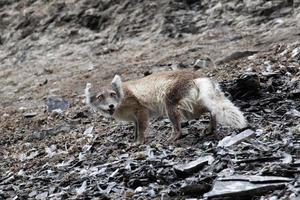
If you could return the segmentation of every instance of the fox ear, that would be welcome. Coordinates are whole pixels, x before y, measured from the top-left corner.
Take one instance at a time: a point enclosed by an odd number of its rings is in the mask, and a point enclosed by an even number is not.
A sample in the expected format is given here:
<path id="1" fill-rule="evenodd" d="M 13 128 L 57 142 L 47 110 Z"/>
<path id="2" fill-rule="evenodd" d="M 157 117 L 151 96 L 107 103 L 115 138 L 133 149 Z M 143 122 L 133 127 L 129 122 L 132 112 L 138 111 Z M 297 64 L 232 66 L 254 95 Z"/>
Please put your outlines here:
<path id="1" fill-rule="evenodd" d="M 117 95 L 121 100 L 124 96 L 124 95 L 122 87 L 122 81 L 120 76 L 119 75 L 115 75 L 115 76 L 112 81 L 111 83 L 112 85 L 113 90 L 117 93 Z"/>
<path id="2" fill-rule="evenodd" d="M 91 95 L 90 90 L 92 86 L 91 83 L 87 83 L 86 85 L 85 92 L 85 103 L 88 105 L 90 105 L 91 101 Z"/>
<path id="3" fill-rule="evenodd" d="M 94 101 L 95 97 L 95 96 L 91 94 L 90 89 L 92 88 L 92 84 L 91 83 L 87 83 L 86 85 L 85 92 L 85 101 L 86 105 L 87 105 L 95 112 L 98 110 L 93 106 L 92 101 Z"/>

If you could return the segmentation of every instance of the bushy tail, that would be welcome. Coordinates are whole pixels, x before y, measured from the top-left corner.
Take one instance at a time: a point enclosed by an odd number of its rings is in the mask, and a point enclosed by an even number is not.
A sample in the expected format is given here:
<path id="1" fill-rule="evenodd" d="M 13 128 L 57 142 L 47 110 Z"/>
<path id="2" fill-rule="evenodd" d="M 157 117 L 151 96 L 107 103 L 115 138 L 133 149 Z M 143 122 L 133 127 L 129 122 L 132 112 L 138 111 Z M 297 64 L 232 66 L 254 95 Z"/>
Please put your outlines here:
<path id="1" fill-rule="evenodd" d="M 225 97 L 223 92 L 220 89 L 218 85 L 208 78 L 199 78 L 194 80 L 200 91 L 199 98 L 201 99 L 199 99 L 206 108 L 210 111 L 212 115 L 216 117 L 217 122 L 221 124 L 222 125 L 228 126 L 239 129 L 244 128 L 247 126 L 247 122 L 241 111 L 229 100 Z"/>

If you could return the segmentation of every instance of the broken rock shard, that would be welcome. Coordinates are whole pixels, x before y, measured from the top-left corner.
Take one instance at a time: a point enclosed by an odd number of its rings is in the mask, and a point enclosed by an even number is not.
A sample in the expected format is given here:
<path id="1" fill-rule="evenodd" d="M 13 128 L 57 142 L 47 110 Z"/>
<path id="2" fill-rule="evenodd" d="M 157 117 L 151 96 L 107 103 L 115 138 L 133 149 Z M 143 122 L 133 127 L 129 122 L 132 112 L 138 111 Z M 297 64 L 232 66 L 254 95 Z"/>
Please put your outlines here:
<path id="1" fill-rule="evenodd" d="M 234 175 L 236 176 L 232 176 L 220 178 L 217 180 L 224 181 L 232 181 L 236 180 L 243 181 L 248 181 L 254 183 L 267 183 L 284 182 L 289 182 L 293 180 L 293 179 L 285 177 L 273 176 L 262 176 L 252 175 L 248 176 L 244 175 Z"/>
<path id="2" fill-rule="evenodd" d="M 47 108 L 48 112 L 57 111 L 63 112 L 64 111 L 69 108 L 69 102 L 66 100 L 56 97 L 48 97 L 47 102 Z"/>
<path id="3" fill-rule="evenodd" d="M 240 133 L 235 136 L 228 136 L 224 138 L 224 139 L 219 142 L 218 146 L 221 147 L 229 147 L 231 146 L 239 143 L 250 138 L 251 137 L 255 136 L 255 132 L 253 130 L 249 129 L 247 129 Z"/>
<path id="4" fill-rule="evenodd" d="M 31 118 L 37 115 L 37 112 L 28 112 L 30 113 L 25 113 L 22 115 L 26 118 Z"/>
<path id="5" fill-rule="evenodd" d="M 201 157 L 196 160 L 190 162 L 185 164 L 179 164 L 174 166 L 174 169 L 177 175 L 181 176 L 182 175 L 190 175 L 200 170 L 204 165 L 211 164 L 213 161 L 214 159 L 215 158 L 209 155 L 210 156 Z"/>
<path id="6" fill-rule="evenodd" d="M 244 176 L 239 175 L 235 176 L 231 176 L 217 179 L 214 184 L 212 190 L 203 196 L 209 198 L 224 198 L 228 197 L 235 198 L 250 198 L 259 195 L 265 194 L 273 190 L 282 189 L 285 187 L 288 182 L 292 181 L 292 179 L 284 177 L 262 176 Z"/>

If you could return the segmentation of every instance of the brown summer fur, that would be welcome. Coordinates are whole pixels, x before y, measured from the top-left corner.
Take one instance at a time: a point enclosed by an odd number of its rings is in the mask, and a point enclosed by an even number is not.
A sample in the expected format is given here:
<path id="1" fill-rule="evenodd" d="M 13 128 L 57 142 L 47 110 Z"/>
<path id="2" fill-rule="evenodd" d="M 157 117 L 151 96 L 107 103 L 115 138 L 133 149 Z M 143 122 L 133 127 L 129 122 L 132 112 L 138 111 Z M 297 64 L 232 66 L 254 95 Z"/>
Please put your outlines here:
<path id="1" fill-rule="evenodd" d="M 169 140 L 174 141 L 181 137 L 181 131 L 180 122 L 182 118 L 187 120 L 199 117 L 205 112 L 209 112 L 211 116 L 211 120 L 208 129 L 212 134 L 216 128 L 217 122 L 222 124 L 231 126 L 237 128 L 242 128 L 246 126 L 246 121 L 243 115 L 238 108 L 233 105 L 224 95 L 216 84 L 211 80 L 193 72 L 189 71 L 169 71 L 150 75 L 141 79 L 129 81 L 122 83 L 121 79 L 118 75 L 113 79 L 111 88 L 104 87 L 97 92 L 90 95 L 88 86 L 86 89 L 87 103 L 109 117 L 113 117 L 119 120 L 134 122 L 135 128 L 135 141 L 141 143 L 145 143 L 145 138 L 144 134 L 147 127 L 149 119 L 153 117 L 164 116 L 168 116 L 173 126 L 173 133 Z"/>
<path id="2" fill-rule="evenodd" d="M 173 125 L 174 132 L 171 137 L 172 140 L 178 140 L 181 136 L 180 118 L 181 117 L 177 107 L 179 102 L 187 93 L 194 84 L 192 80 L 202 76 L 189 71 L 175 71 L 170 72 L 165 72 L 148 76 L 138 80 L 128 81 L 123 84 L 124 98 L 116 111 L 114 117 L 121 120 L 132 121 L 136 124 L 135 139 L 139 142 L 143 143 L 145 139 L 144 134 L 145 130 L 148 125 L 148 121 L 150 117 L 167 115 L 172 123 Z M 157 84 L 159 88 L 154 88 L 152 87 Z"/>

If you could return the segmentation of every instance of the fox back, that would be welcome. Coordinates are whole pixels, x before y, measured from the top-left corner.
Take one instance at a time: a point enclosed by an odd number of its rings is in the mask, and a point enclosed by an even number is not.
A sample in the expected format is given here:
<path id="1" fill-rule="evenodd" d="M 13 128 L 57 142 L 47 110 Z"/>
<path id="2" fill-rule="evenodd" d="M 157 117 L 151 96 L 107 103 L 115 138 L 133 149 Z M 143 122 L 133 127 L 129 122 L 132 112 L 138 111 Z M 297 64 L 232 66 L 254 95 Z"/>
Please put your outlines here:
<path id="1" fill-rule="evenodd" d="M 150 75 L 141 79 L 130 81 L 124 83 L 124 89 L 128 91 L 136 98 L 140 105 L 144 106 L 149 112 L 151 116 L 156 116 L 165 115 L 165 102 L 171 102 L 175 104 L 179 102 L 182 98 L 188 94 L 190 89 L 193 87 L 193 79 L 198 77 L 195 73 L 187 71 L 173 71 L 169 72 L 164 72 L 156 74 Z"/>

